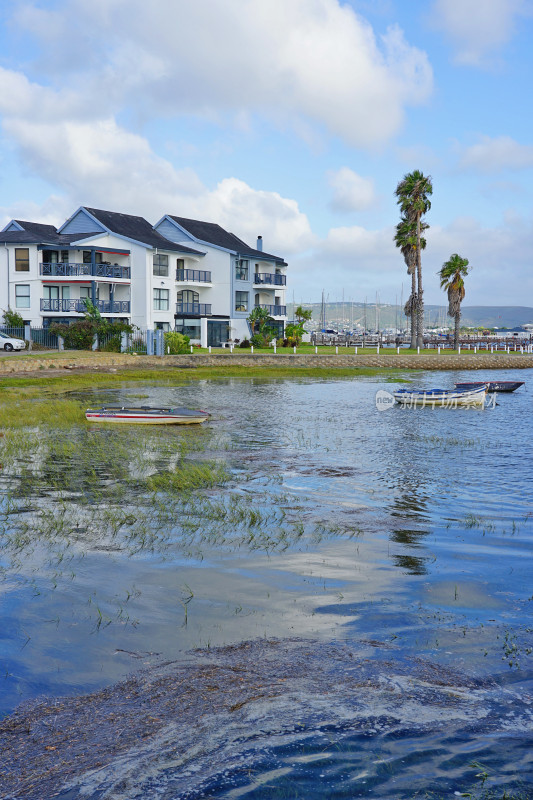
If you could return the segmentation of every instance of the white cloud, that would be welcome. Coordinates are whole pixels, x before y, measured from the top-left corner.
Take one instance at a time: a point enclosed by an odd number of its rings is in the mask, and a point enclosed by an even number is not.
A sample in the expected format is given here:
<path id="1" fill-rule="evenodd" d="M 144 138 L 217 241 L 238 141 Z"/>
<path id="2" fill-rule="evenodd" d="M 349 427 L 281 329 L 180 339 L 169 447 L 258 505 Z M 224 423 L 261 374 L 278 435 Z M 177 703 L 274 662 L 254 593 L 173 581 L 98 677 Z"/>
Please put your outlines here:
<path id="1" fill-rule="evenodd" d="M 333 191 L 331 206 L 335 211 L 346 212 L 362 211 L 372 207 L 376 202 L 376 194 L 373 179 L 362 177 L 346 166 L 336 171 L 331 171 L 327 174 L 328 182 Z"/>
<path id="2" fill-rule="evenodd" d="M 489 229 L 471 217 L 459 217 L 446 227 L 432 225 L 427 233 L 427 246 L 422 259 L 425 303 L 445 305 L 446 299 L 439 286 L 438 272 L 443 263 L 455 252 L 469 259 L 472 269 L 467 282 L 467 305 L 524 305 L 523 298 L 533 296 L 533 273 L 530 267 L 530 255 L 533 249 L 533 223 L 517 214 L 509 213 L 498 226 Z M 381 302 L 393 303 L 403 295 L 405 300 L 410 289 L 410 281 L 401 255 L 393 244 L 394 226 L 372 231 L 356 225 L 331 229 L 326 238 L 318 243 L 312 252 L 290 261 L 290 282 L 298 299 L 317 301 L 323 289 L 333 300 L 339 300 L 343 289 L 346 298 L 362 301 L 366 298 L 373 303 L 378 292 Z"/>
<path id="3" fill-rule="evenodd" d="M 492 173 L 507 169 L 514 170 L 519 170 L 533 166 L 533 146 L 520 144 L 507 135 L 494 138 L 483 136 L 478 143 L 464 149 L 460 161 L 460 167 L 464 169 L 473 169 L 483 172 Z"/>
<path id="4" fill-rule="evenodd" d="M 456 63 L 480 66 L 491 64 L 490 58 L 502 48 L 512 37 L 520 17 L 532 14 L 532 0 L 481 0 L 445 0 L 435 0 L 432 17 L 435 26 L 443 30 L 455 44 L 455 59 Z"/>
<path id="5" fill-rule="evenodd" d="M 252 113 L 282 127 L 291 124 L 297 129 L 305 123 L 316 124 L 355 146 L 375 147 L 389 140 L 401 127 L 406 107 L 425 102 L 432 90 L 432 72 L 426 54 L 408 44 L 399 28 L 392 28 L 378 40 L 369 24 L 338 0 L 254 0 L 204 0 L 200 3 L 177 3 L 172 0 L 104 0 L 64 0 L 52 12 L 26 5 L 17 15 L 18 23 L 40 40 L 42 54 L 37 67 L 53 81 L 78 88 L 99 108 L 101 103 L 130 104 L 141 113 L 172 116 L 188 113 L 226 121 Z M 75 40 L 77 53 L 72 52 Z"/>
<path id="6" fill-rule="evenodd" d="M 154 222 L 166 213 L 195 217 L 219 223 L 253 245 L 258 234 L 263 234 L 266 250 L 284 256 L 307 247 L 314 241 L 307 218 L 299 209 L 297 202 L 274 192 L 256 190 L 236 178 L 225 179 L 212 189 L 205 186 L 191 168 L 177 170 L 172 164 L 154 153 L 146 139 L 123 129 L 112 119 L 89 122 L 38 123 L 32 119 L 13 117 L 4 121 L 4 129 L 17 143 L 24 163 L 29 171 L 61 188 L 71 203 L 69 213 L 78 205 L 87 205 L 141 215 Z M 49 202 L 36 217 L 34 203 L 27 203 L 16 212 L 36 221 L 62 223 L 66 204 L 65 197 L 59 203 Z M 57 204 L 62 212 L 52 220 L 52 213 Z"/>

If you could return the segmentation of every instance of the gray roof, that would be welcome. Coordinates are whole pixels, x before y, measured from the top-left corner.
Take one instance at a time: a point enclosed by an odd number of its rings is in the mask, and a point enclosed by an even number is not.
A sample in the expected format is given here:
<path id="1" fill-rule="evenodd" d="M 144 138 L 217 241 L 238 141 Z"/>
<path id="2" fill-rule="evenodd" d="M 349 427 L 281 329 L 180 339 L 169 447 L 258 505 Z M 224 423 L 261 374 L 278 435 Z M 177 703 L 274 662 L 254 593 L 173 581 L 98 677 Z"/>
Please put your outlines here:
<path id="1" fill-rule="evenodd" d="M 0 241 L 8 243 L 47 245 L 58 247 L 61 246 L 67 246 L 73 241 L 81 240 L 98 234 L 99 230 L 91 233 L 75 234 L 59 234 L 56 228 L 52 225 L 19 220 L 13 220 L 24 229 L 22 230 L 12 230 L 0 232 Z"/>
<path id="2" fill-rule="evenodd" d="M 186 254 L 205 255 L 205 253 L 177 243 L 171 242 L 155 231 L 148 221 L 142 217 L 91 208 L 84 206 L 87 212 L 100 222 L 109 230 L 124 237 L 138 241 L 158 249 L 169 250 Z"/>
<path id="3" fill-rule="evenodd" d="M 236 252 L 241 255 L 272 260 L 285 265 L 285 262 L 283 258 L 252 248 L 234 234 L 227 231 L 217 224 L 170 215 L 167 216 L 199 240 L 208 243 Z"/>

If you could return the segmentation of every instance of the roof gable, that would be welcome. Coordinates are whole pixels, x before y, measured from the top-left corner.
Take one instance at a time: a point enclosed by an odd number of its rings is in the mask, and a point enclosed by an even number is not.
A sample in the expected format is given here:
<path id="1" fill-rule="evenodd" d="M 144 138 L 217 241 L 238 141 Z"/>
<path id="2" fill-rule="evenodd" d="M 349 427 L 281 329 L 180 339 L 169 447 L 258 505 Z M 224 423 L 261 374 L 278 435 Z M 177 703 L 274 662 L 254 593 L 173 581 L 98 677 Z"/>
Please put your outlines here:
<path id="1" fill-rule="evenodd" d="M 89 230 L 94 233 L 97 226 L 103 232 L 111 233 L 131 241 L 136 242 L 147 247 L 201 256 L 206 254 L 197 250 L 171 242 L 156 232 L 149 222 L 143 217 L 105 210 L 83 207 L 59 230 L 63 233 L 88 232 Z"/>
<path id="2" fill-rule="evenodd" d="M 105 232 L 105 226 L 100 223 L 94 216 L 90 215 L 90 210 L 80 207 L 59 229 L 59 233 L 66 234 L 79 234 L 86 233 Z"/>
<path id="3" fill-rule="evenodd" d="M 167 219 L 171 220 L 175 223 L 183 230 L 193 236 L 195 240 L 201 243 L 211 244 L 218 247 L 240 255 L 258 258 L 265 260 L 273 260 L 280 263 L 285 264 L 284 259 L 280 257 L 252 248 L 234 234 L 227 231 L 216 223 L 212 223 L 180 217 L 172 215 L 167 215 Z"/>

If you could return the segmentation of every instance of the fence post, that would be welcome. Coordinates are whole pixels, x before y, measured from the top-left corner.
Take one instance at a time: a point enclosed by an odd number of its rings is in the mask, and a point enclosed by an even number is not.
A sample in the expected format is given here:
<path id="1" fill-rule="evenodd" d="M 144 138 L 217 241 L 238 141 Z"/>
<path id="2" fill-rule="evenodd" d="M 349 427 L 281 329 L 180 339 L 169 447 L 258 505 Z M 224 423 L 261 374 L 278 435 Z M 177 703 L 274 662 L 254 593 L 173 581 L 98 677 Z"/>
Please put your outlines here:
<path id="1" fill-rule="evenodd" d="M 151 329 L 147 329 L 146 334 L 146 347 L 148 356 L 154 356 L 154 331 Z"/>
<path id="2" fill-rule="evenodd" d="M 58 343 L 58 351 L 64 351 L 64 338 L 58 335 L 57 339 Z M 95 349 L 94 347 L 93 345 L 93 349 Z"/>
<path id="3" fill-rule="evenodd" d="M 163 357 L 163 331 L 158 329 L 155 333 L 155 355 Z"/>
<path id="4" fill-rule="evenodd" d="M 98 350 L 99 345 L 98 334 L 95 333 L 93 339 L 92 346 L 92 350 L 94 351 Z"/>
<path id="5" fill-rule="evenodd" d="M 24 338 L 28 343 L 28 351 L 32 350 L 31 325 L 25 325 L 24 328 Z"/>
<path id="6" fill-rule="evenodd" d="M 338 356 L 338 346 L 336 346 L 336 353 Z"/>
<path id="7" fill-rule="evenodd" d="M 127 332 L 123 331 L 121 334 L 121 338 L 120 349 L 121 353 L 123 353 L 127 351 L 128 347 L 128 336 Z"/>
<path id="8" fill-rule="evenodd" d="M 254 347 L 252 344 L 251 346 L 251 353 L 252 355 L 254 351 Z"/>

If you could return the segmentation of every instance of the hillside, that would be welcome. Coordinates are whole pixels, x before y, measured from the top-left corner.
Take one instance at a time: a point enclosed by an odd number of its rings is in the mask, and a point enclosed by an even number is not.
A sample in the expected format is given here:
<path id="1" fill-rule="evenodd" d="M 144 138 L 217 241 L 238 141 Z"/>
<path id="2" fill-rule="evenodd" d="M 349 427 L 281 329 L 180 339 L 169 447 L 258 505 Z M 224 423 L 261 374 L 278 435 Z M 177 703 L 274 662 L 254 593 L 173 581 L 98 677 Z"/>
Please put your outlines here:
<path id="1" fill-rule="evenodd" d="M 338 329 L 351 329 L 359 324 L 367 329 L 404 328 L 406 320 L 401 307 L 396 305 L 354 302 L 330 302 L 325 304 L 326 327 Z M 533 307 L 521 306 L 465 306 L 462 310 L 462 325 L 477 327 L 504 327 L 511 328 L 533 322 Z M 425 305 L 425 320 L 427 326 L 452 326 L 452 320 L 447 315 L 447 306 Z M 303 303 L 304 308 L 313 310 L 312 327 L 318 329 L 321 319 L 321 302 L 316 303 Z M 287 303 L 287 314 L 289 319 L 293 319 L 293 303 Z"/>

